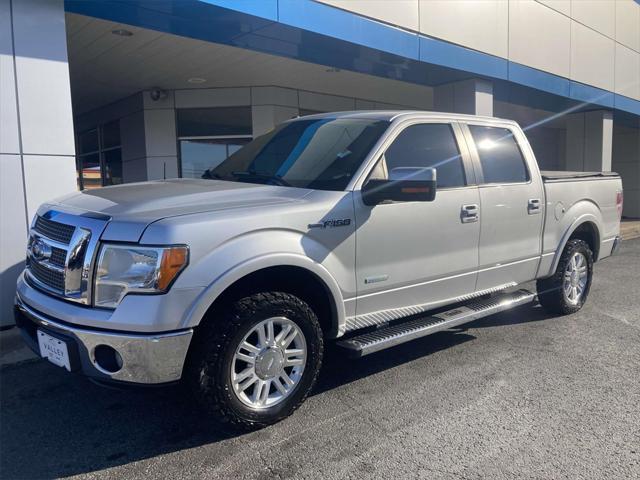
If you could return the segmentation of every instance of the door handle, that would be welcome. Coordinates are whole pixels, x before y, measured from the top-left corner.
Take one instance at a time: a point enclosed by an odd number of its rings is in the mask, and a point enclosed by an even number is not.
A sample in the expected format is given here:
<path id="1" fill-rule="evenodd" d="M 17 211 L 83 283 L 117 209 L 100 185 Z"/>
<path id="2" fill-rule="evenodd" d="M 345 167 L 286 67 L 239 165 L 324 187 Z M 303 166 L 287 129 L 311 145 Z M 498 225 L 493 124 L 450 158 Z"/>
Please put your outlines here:
<path id="1" fill-rule="evenodd" d="M 461 219 L 462 223 L 470 223 L 477 222 L 479 218 L 478 211 L 478 204 L 469 204 L 467 205 L 463 205 L 461 209 Z"/>
<path id="2" fill-rule="evenodd" d="M 528 201 L 528 205 L 527 209 L 529 214 L 531 215 L 540 213 L 541 209 L 541 203 L 540 199 L 529 199 Z"/>

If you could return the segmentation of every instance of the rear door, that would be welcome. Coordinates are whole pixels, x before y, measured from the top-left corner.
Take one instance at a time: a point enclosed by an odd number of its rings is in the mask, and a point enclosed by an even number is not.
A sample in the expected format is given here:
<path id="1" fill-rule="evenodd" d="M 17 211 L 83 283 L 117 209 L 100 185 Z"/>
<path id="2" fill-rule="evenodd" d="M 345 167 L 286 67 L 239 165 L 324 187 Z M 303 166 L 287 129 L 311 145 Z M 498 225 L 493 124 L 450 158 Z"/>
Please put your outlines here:
<path id="1" fill-rule="evenodd" d="M 478 262 L 479 220 L 473 216 L 479 202 L 479 196 L 464 138 L 458 124 L 444 121 L 422 122 L 413 121 L 399 127 L 378 159 L 368 178 L 386 179 L 392 169 L 406 167 L 434 167 L 437 171 L 437 193 L 433 202 L 390 202 L 372 206 L 365 205 L 357 186 L 354 195 L 356 223 L 356 278 L 358 287 L 357 316 L 346 328 L 351 329 L 383 322 L 422 311 L 429 307 L 444 303 L 451 299 L 474 292 Z"/>
<path id="2" fill-rule="evenodd" d="M 479 249 L 479 268 L 476 290 L 481 291 L 507 285 L 523 283 L 535 278 L 540 258 L 545 204 L 542 181 L 531 149 L 521 130 L 508 123 L 484 124 L 469 122 L 462 126 L 473 158 L 479 187 L 481 227 Z"/>

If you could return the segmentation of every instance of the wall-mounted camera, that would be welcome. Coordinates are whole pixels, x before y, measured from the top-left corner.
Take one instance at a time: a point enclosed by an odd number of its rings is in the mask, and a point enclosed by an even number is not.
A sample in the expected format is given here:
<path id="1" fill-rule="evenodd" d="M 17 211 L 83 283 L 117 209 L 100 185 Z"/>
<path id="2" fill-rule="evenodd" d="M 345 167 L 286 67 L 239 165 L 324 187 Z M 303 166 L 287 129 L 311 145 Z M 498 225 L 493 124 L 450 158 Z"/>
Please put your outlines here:
<path id="1" fill-rule="evenodd" d="M 166 98 L 167 98 L 168 95 L 166 91 L 162 89 L 158 88 L 153 88 L 149 93 L 151 100 L 156 101 L 162 100 Z"/>

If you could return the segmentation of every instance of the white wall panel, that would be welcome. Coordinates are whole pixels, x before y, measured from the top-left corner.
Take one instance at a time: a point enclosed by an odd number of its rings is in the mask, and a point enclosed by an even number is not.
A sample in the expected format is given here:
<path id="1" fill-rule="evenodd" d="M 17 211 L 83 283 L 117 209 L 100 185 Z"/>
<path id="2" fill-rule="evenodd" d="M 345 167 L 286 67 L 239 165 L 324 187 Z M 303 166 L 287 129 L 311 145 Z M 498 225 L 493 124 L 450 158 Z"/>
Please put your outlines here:
<path id="1" fill-rule="evenodd" d="M 15 282 L 24 264 L 27 233 L 27 224 L 24 200 L 24 193 L 22 180 L 21 161 L 19 155 L 8 155 L 0 154 L 0 244 L 3 248 L 0 248 L 0 326 L 5 326 L 13 323 L 13 318 L 11 314 L 11 309 L 15 293 Z"/>
<path id="2" fill-rule="evenodd" d="M 18 126 L 18 117 L 16 104 L 15 87 L 15 81 L 13 61 L 13 52 L 10 7 L 9 2 L 3 0 L 0 4 L 0 153 L 14 153 L 20 153 Z"/>
<path id="3" fill-rule="evenodd" d="M 71 99 L 67 58 L 64 8 L 61 0 L 22 0 L 13 2 L 13 23 L 20 120 L 23 152 L 31 154 L 75 155 Z"/>
<path id="4" fill-rule="evenodd" d="M 570 16 L 571 12 L 571 0 L 535 0 L 540 3 L 545 5 L 555 10 L 568 16 Z M 508 0 L 512 3 L 516 3 L 520 0 Z"/>
<path id="5" fill-rule="evenodd" d="M 621 94 L 640 101 L 640 53 L 630 49 L 620 44 L 616 44 L 615 61 L 615 93 Z"/>
<path id="6" fill-rule="evenodd" d="M 75 157 L 61 156 L 29 155 L 25 155 L 23 159 L 24 165 L 25 183 L 27 194 L 27 206 L 28 218 L 32 219 L 40 205 L 45 202 L 77 190 Z"/>
<path id="7" fill-rule="evenodd" d="M 571 17 L 577 21 L 607 36 L 614 38 L 615 34 L 615 0 L 571 0 Z"/>
<path id="8" fill-rule="evenodd" d="M 176 134 L 175 111 L 172 109 L 165 109 L 161 110 L 145 110 L 144 115 L 146 152 L 146 156 L 176 156 Z"/>
<path id="9" fill-rule="evenodd" d="M 213 89 L 199 89 L 175 90 L 175 104 L 176 108 L 197 108 L 251 105 L 251 97 L 250 88 L 215 88 Z"/>
<path id="10" fill-rule="evenodd" d="M 147 176 L 148 180 L 157 180 L 174 178 L 178 178 L 178 163 L 176 155 L 172 157 L 166 156 L 161 157 L 147 157 Z"/>
<path id="11" fill-rule="evenodd" d="M 299 112 L 297 107 L 292 107 L 276 105 L 254 105 L 252 108 L 252 118 L 253 136 L 255 137 L 261 135 L 270 131 L 277 125 L 289 119 L 297 117 Z"/>
<path id="12" fill-rule="evenodd" d="M 577 22 L 572 21 L 571 30 L 571 79 L 611 91 L 614 89 L 614 58 L 615 46 L 614 41 Z"/>
<path id="13" fill-rule="evenodd" d="M 508 51 L 508 16 L 509 2 L 501 0 L 458 0 L 454 1 L 442 0 L 420 0 L 420 31 L 425 34 L 439 38 L 498 56 L 506 58 Z"/>
<path id="14" fill-rule="evenodd" d="M 293 89 L 270 86 L 264 87 L 251 87 L 251 97 L 252 105 L 276 105 L 293 107 L 297 108 L 298 104 L 298 92 Z"/>
<path id="15" fill-rule="evenodd" d="M 516 62 L 562 76 L 569 77 L 570 73 L 571 31 L 571 22 L 569 18 L 554 10 L 532 0 L 523 0 L 510 3 L 509 17 L 510 21 L 509 38 L 509 59 Z"/>
<path id="16" fill-rule="evenodd" d="M 617 41 L 639 52 L 640 52 L 640 4 L 632 0 L 616 0 L 615 4 L 616 16 L 616 32 L 615 37 Z"/>
<path id="17" fill-rule="evenodd" d="M 318 0 L 321 2 L 346 10 L 412 30 L 416 31 L 419 29 L 418 22 L 418 0 Z"/>
<path id="18" fill-rule="evenodd" d="M 355 100 L 352 98 L 321 94 L 312 92 L 300 91 L 299 94 L 299 105 L 300 109 L 314 110 L 323 112 L 338 111 L 349 111 L 355 109 Z"/>

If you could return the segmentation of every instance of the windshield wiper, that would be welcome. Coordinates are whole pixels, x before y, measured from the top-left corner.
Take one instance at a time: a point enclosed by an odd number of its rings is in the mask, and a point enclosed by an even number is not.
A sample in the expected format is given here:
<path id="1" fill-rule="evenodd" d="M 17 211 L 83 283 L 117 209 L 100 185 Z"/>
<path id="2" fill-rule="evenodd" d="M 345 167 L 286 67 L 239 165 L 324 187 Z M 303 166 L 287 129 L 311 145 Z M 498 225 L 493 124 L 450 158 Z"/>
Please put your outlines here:
<path id="1" fill-rule="evenodd" d="M 269 175 L 269 174 L 252 171 L 235 171 L 231 174 L 238 177 L 242 177 L 260 180 L 271 181 L 275 183 L 280 186 L 284 186 L 291 187 L 292 185 L 280 176 L 276 175 Z"/>

